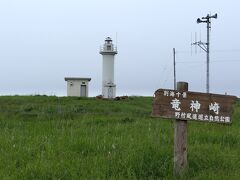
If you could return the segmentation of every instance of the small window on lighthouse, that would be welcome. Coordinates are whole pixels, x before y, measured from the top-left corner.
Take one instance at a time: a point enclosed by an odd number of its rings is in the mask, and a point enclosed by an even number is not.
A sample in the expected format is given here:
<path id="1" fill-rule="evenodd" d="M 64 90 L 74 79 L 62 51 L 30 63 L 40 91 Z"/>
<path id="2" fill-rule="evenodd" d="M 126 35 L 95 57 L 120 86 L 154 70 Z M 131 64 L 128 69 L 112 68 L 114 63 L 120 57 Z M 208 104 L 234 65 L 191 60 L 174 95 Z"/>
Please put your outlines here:
<path id="1" fill-rule="evenodd" d="M 111 50 L 111 46 L 107 46 L 107 50 Z"/>

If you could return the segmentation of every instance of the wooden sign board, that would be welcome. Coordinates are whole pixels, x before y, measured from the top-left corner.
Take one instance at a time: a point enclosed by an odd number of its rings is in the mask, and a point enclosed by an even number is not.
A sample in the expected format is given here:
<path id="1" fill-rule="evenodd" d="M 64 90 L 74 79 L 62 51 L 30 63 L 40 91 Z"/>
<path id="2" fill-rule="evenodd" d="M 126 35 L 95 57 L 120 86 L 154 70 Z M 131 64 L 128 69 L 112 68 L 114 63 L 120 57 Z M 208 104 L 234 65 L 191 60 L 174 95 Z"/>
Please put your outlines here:
<path id="1" fill-rule="evenodd" d="M 155 96 L 153 102 L 152 113 L 152 117 L 160 117 L 165 118 L 187 120 L 207 122 L 222 123 L 231 124 L 232 120 L 231 116 L 233 112 L 233 105 L 237 98 L 238 97 L 226 95 L 213 94 L 193 92 L 188 91 L 186 92 L 179 92 L 174 90 L 166 89 L 159 89 L 155 92 Z"/>

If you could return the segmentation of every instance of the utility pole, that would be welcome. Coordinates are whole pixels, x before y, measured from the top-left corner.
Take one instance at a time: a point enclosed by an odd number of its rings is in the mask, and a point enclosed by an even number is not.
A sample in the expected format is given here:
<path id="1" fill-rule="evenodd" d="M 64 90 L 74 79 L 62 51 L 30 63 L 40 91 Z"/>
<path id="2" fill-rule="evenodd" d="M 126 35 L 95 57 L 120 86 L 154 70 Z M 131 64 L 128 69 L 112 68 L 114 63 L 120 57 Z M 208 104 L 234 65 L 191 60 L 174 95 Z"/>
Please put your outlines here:
<path id="1" fill-rule="evenodd" d="M 209 65 L 210 59 L 209 55 L 210 51 L 210 36 L 211 22 L 211 18 L 213 18 L 217 19 L 217 12 L 216 14 L 212 16 L 211 17 L 208 13 L 206 17 L 198 18 L 197 21 L 198 25 L 200 23 L 207 23 L 207 42 L 205 43 L 201 41 L 199 41 L 191 44 L 193 45 L 197 45 L 206 52 L 207 65 L 206 72 L 206 92 L 209 93 L 210 86 L 209 83 L 209 79 L 210 75 L 209 70 Z"/>
<path id="2" fill-rule="evenodd" d="M 173 58 L 174 72 L 174 90 L 176 90 L 176 63 L 175 59 L 176 55 L 175 48 L 173 48 Z"/>

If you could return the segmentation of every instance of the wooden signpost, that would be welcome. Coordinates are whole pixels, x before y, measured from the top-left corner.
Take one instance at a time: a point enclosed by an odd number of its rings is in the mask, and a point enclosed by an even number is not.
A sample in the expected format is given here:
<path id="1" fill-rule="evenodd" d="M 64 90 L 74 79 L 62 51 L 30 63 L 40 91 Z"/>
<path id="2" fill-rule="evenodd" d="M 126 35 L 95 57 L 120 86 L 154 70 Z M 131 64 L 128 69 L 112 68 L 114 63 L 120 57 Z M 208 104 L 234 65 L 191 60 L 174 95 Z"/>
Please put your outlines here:
<path id="1" fill-rule="evenodd" d="M 232 96 L 215 94 L 192 92 L 188 91 L 188 83 L 184 82 L 177 82 L 177 90 L 163 89 L 159 89 L 155 92 L 155 96 L 153 102 L 152 113 L 152 117 L 158 117 L 170 119 L 176 119 L 175 125 L 174 138 L 174 174 L 177 175 L 181 174 L 185 170 L 187 166 L 187 120 L 203 122 L 218 123 L 231 124 L 232 122 L 233 105 L 237 98 L 238 97 Z"/>

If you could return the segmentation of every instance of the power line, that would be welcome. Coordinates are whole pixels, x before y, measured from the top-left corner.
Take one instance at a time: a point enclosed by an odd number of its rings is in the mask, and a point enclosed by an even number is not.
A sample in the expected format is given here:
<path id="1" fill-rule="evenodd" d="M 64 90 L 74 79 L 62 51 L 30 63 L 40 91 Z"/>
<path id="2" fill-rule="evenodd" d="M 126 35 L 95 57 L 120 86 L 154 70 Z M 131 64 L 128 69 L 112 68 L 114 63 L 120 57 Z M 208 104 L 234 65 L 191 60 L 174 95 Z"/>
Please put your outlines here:
<path id="1" fill-rule="evenodd" d="M 220 52 L 224 52 L 222 53 L 229 52 L 240 52 L 240 49 L 222 49 L 218 50 L 212 50 L 211 52 L 217 53 Z"/>
<path id="2" fill-rule="evenodd" d="M 239 60 L 212 60 L 210 61 L 215 63 L 218 62 L 216 63 L 221 62 L 240 62 L 240 58 Z M 206 63 L 203 61 L 177 61 L 176 64 L 183 63 L 181 64 L 188 63 Z"/>
<path id="3" fill-rule="evenodd" d="M 218 50 L 211 50 L 211 53 L 227 53 L 230 52 L 228 53 L 236 52 L 236 53 L 240 52 L 240 49 L 222 49 Z M 180 50 L 176 51 L 176 54 L 191 54 L 191 51 L 185 50 L 181 50 L 179 51 Z"/>

